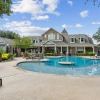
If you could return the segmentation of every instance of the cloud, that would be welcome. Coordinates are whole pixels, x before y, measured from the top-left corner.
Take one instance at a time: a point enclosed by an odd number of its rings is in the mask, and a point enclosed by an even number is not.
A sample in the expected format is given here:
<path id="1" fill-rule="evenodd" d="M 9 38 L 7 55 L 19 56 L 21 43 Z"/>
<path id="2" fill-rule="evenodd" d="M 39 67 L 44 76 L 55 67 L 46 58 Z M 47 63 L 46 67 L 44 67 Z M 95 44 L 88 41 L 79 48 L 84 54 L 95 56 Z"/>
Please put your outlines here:
<path id="1" fill-rule="evenodd" d="M 100 25 L 100 22 L 92 22 L 93 25 Z"/>
<path id="2" fill-rule="evenodd" d="M 62 28 L 67 28 L 68 27 L 65 23 L 64 25 L 63 23 Z"/>
<path id="3" fill-rule="evenodd" d="M 88 10 L 86 10 L 81 12 L 80 11 L 80 16 L 83 17 L 87 17 L 88 15 Z"/>
<path id="4" fill-rule="evenodd" d="M 3 26 L 7 28 L 20 27 L 26 27 L 31 25 L 31 22 L 29 21 L 21 21 L 19 22 L 15 21 L 11 21 L 13 22 L 8 22 Z"/>
<path id="5" fill-rule="evenodd" d="M 19 35 L 24 36 L 28 36 L 41 35 L 42 34 L 50 28 L 45 28 L 33 26 L 31 22 L 29 21 L 21 21 L 19 22 L 15 21 L 11 21 L 13 22 L 8 22 L 4 25 L 3 26 L 12 31 L 13 31 L 17 33 L 19 33 Z"/>
<path id="6" fill-rule="evenodd" d="M 5 21 L 9 21 L 9 19 L 8 18 L 4 18 Z"/>
<path id="7" fill-rule="evenodd" d="M 59 12 L 56 11 L 58 5 L 58 1 L 60 0 L 20 0 L 22 1 L 17 1 L 17 3 L 13 4 L 12 9 L 13 12 L 22 13 L 27 13 L 31 14 L 32 17 L 39 16 L 46 16 L 48 14 L 52 14 L 59 15 Z M 41 20 L 43 20 L 42 17 Z"/>
<path id="8" fill-rule="evenodd" d="M 30 18 L 33 20 L 45 20 L 49 19 L 49 16 L 47 15 L 43 15 L 45 16 L 36 16 Z"/>
<path id="9" fill-rule="evenodd" d="M 82 27 L 84 26 L 80 24 L 76 24 L 75 27 L 78 28 Z"/>
<path id="10" fill-rule="evenodd" d="M 70 0 L 67 0 L 67 2 L 71 7 L 73 4 L 74 3 Z"/>

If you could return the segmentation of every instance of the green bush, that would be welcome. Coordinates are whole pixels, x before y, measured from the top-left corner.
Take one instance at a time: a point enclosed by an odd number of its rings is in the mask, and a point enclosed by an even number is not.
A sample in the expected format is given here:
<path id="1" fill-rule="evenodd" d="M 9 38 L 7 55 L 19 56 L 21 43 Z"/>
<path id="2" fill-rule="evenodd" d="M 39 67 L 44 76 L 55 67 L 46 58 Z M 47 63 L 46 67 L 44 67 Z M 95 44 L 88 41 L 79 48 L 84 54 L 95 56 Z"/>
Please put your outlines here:
<path id="1" fill-rule="evenodd" d="M 10 53 L 9 54 L 9 59 L 13 60 L 14 58 L 14 54 Z"/>
<path id="2" fill-rule="evenodd" d="M 85 56 L 85 53 L 78 53 L 78 56 Z"/>
<path id="3" fill-rule="evenodd" d="M 86 55 L 89 56 L 94 56 L 96 54 L 92 52 L 86 52 Z"/>
<path id="4" fill-rule="evenodd" d="M 78 56 L 94 56 L 96 54 L 92 52 L 87 52 L 85 53 L 78 53 Z"/>

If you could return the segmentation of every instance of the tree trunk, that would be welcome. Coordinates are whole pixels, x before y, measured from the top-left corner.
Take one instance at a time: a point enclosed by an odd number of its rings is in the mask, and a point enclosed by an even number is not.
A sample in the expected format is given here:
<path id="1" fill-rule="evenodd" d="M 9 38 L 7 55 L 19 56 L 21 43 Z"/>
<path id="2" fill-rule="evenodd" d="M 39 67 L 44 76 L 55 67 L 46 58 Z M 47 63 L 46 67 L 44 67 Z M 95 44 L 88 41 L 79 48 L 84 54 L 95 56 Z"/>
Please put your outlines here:
<path id="1" fill-rule="evenodd" d="M 2 62 L 2 54 L 0 52 L 0 62 Z"/>

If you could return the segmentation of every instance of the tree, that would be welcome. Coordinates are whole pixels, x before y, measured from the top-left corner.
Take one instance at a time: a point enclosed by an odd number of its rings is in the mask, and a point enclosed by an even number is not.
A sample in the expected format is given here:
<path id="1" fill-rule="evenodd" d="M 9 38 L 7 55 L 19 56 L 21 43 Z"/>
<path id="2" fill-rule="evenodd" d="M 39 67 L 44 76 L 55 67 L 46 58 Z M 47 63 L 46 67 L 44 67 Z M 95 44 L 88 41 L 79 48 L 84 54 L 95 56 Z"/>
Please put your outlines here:
<path id="1" fill-rule="evenodd" d="M 0 37 L 12 39 L 14 39 L 21 36 L 19 36 L 19 35 L 11 31 L 6 31 L 0 30 Z"/>
<path id="2" fill-rule="evenodd" d="M 100 28 L 98 28 L 98 30 L 94 35 L 93 33 L 93 38 L 98 42 L 100 42 Z"/>
<path id="3" fill-rule="evenodd" d="M 12 1 L 13 0 L 0 0 L 0 17 L 2 18 L 4 14 L 8 15 L 9 17 L 12 13 L 11 9 Z"/>
<path id="4" fill-rule="evenodd" d="M 93 2 L 93 5 L 98 5 L 96 6 L 100 7 L 100 0 L 86 0 L 85 4 L 87 4 L 87 2 Z"/>
<path id="5" fill-rule="evenodd" d="M 24 38 L 17 38 L 13 40 L 13 45 L 16 47 L 23 49 L 25 49 L 25 51 L 29 48 L 33 46 L 33 42 L 30 38 L 26 37 L 22 37 Z"/>

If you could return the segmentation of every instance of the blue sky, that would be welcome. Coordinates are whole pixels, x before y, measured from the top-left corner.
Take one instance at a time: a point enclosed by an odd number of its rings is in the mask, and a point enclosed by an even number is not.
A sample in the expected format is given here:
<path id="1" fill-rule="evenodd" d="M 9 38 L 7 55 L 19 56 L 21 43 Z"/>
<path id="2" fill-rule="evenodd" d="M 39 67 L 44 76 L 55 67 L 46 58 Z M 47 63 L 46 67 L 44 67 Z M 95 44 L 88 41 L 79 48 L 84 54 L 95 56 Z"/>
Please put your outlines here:
<path id="1" fill-rule="evenodd" d="M 85 6 L 85 0 L 13 0 L 12 11 L 13 9 L 13 14 L 10 16 L 4 16 L 4 17 L 0 19 L 0 29 L 6 30 L 10 30 L 16 32 L 22 36 L 26 36 L 30 35 L 31 36 L 36 35 L 40 35 L 44 33 L 47 30 L 52 27 L 53 28 L 60 32 L 61 32 L 65 27 L 69 34 L 86 34 L 92 37 L 93 34 L 97 31 L 100 26 L 100 7 L 95 6 L 94 7 L 92 2 L 88 2 Z"/>

